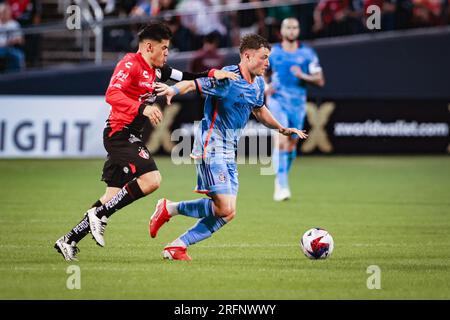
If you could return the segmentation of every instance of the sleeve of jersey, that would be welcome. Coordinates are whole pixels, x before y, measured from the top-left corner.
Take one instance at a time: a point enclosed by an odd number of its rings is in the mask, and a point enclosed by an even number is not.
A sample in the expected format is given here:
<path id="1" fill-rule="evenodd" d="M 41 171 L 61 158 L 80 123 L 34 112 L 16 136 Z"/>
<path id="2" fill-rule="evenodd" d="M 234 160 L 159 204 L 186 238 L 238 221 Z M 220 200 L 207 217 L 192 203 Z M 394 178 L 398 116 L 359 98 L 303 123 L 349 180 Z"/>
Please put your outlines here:
<path id="1" fill-rule="evenodd" d="M 265 104 L 265 83 L 262 77 L 259 80 L 259 92 L 257 96 L 257 101 L 255 106 L 253 107 L 256 108 L 260 108 L 264 106 Z"/>
<path id="2" fill-rule="evenodd" d="M 226 96 L 228 92 L 230 87 L 230 83 L 229 79 L 218 80 L 214 78 L 199 78 L 194 80 L 196 85 L 197 91 L 204 95 L 208 95 L 222 98 Z"/>
<path id="3" fill-rule="evenodd" d="M 314 74 L 318 73 L 322 71 L 322 68 L 319 61 L 317 54 L 314 53 L 310 62 L 309 61 L 308 70 L 309 74 Z"/>
<path id="4" fill-rule="evenodd" d="M 177 82 L 185 80 L 192 80 L 203 77 L 213 77 L 215 69 L 206 70 L 206 71 L 199 73 L 193 73 L 185 71 L 181 71 L 171 67 L 167 65 L 165 65 L 161 70 L 161 77 L 160 81 L 165 82 L 169 80 L 177 81 Z"/>
<path id="5" fill-rule="evenodd" d="M 106 102 L 111 105 L 113 110 L 119 112 L 123 112 L 134 115 L 138 114 L 141 103 L 140 101 L 129 98 L 125 93 L 129 88 L 132 82 L 136 70 L 134 66 L 128 62 L 129 63 L 120 62 L 116 68 L 114 73 L 112 77 L 108 88 L 106 94 Z"/>

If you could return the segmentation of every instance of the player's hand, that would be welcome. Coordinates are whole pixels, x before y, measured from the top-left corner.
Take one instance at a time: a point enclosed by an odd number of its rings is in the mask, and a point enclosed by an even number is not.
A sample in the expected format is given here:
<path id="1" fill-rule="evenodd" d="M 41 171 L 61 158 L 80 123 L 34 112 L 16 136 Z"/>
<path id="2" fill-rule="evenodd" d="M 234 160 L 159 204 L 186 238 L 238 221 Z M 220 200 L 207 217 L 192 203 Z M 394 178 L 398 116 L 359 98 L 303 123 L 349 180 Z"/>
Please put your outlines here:
<path id="1" fill-rule="evenodd" d="M 294 134 L 296 134 L 302 139 L 306 139 L 308 136 L 305 130 L 301 130 L 294 128 L 281 128 L 280 130 L 279 128 L 279 133 L 280 133 L 286 136 L 290 136 Z"/>
<path id="2" fill-rule="evenodd" d="M 171 103 L 171 100 L 176 94 L 175 90 L 169 86 L 163 83 L 158 82 L 158 83 L 155 84 L 155 91 L 157 92 L 157 96 L 166 96 L 166 100 L 168 105 L 172 104 Z"/>
<path id="3" fill-rule="evenodd" d="M 299 66 L 295 65 L 291 67 L 290 70 L 293 75 L 300 79 L 304 79 L 304 74 Z"/>
<path id="4" fill-rule="evenodd" d="M 233 80 L 237 80 L 239 77 L 236 73 L 224 70 L 215 70 L 214 73 L 214 78 L 218 80 L 227 79 Z"/>
<path id="5" fill-rule="evenodd" d="M 143 113 L 144 116 L 148 117 L 150 121 L 153 126 L 156 126 L 162 121 L 163 117 L 163 116 L 159 108 L 153 105 L 147 105 L 144 110 Z"/>

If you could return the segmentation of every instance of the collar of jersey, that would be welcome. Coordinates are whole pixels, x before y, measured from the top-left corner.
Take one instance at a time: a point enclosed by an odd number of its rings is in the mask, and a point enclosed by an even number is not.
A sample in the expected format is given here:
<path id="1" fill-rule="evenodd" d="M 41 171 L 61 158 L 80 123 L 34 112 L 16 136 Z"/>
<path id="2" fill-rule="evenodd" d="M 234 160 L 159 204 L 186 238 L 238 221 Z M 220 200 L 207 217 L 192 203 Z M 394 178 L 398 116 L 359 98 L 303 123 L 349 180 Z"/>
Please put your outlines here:
<path id="1" fill-rule="evenodd" d="M 136 54 L 138 59 L 143 66 L 150 69 L 153 69 L 145 60 L 140 52 L 136 52 L 138 53 Z"/>

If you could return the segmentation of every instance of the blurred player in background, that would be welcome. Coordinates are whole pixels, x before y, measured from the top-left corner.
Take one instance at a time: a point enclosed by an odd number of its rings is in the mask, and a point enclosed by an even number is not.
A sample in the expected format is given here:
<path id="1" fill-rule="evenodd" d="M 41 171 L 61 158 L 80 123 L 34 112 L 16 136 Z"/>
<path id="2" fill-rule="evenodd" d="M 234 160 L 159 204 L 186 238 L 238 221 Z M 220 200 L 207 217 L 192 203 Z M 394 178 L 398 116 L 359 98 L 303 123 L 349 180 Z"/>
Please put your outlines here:
<path id="1" fill-rule="evenodd" d="M 322 86 L 325 84 L 324 78 L 318 57 L 314 50 L 305 44 L 298 41 L 300 31 L 298 19 L 294 18 L 287 18 L 282 21 L 281 30 L 282 42 L 273 46 L 270 58 L 270 65 L 267 75 L 270 79 L 270 84 L 266 92 L 268 99 L 268 107 L 276 119 L 285 127 L 293 127 L 302 130 L 304 126 L 307 96 L 306 83 Z M 299 137 L 295 135 L 285 136 L 280 134 L 273 152 L 276 171 L 274 201 L 281 201 L 291 198 L 291 193 L 288 181 L 288 173 L 296 156 L 297 144 Z"/>
<path id="2" fill-rule="evenodd" d="M 183 215 L 199 219 L 197 224 L 163 249 L 163 257 L 172 260 L 192 260 L 187 253 L 187 247 L 208 238 L 226 224 L 232 220 L 235 215 L 238 186 L 238 175 L 235 157 L 238 143 L 242 130 L 246 125 L 252 112 L 262 124 L 269 128 L 276 129 L 282 134 L 288 136 L 296 134 L 301 138 L 308 137 L 304 132 L 295 128 L 288 128 L 280 124 L 272 115 L 265 105 L 263 76 L 269 64 L 270 45 L 265 38 L 255 34 L 243 37 L 240 47 L 240 64 L 228 66 L 223 69 L 239 75 L 239 80 L 231 81 L 227 79 L 219 81 L 207 78 L 200 78 L 193 81 L 183 81 L 171 87 L 161 84 L 157 84 L 157 90 L 159 94 L 167 95 L 169 104 L 171 98 L 177 93 L 185 94 L 190 91 L 196 90 L 206 96 L 204 107 L 204 116 L 196 131 L 192 157 L 196 159 L 197 179 L 196 192 L 205 194 L 209 197 L 190 201 L 172 202 L 165 199 L 160 199 L 150 221 L 150 235 L 154 238 L 162 225 L 176 215 Z"/>
<path id="3" fill-rule="evenodd" d="M 153 159 L 146 147 L 142 137 L 144 126 L 148 120 L 155 127 L 162 119 L 162 113 L 154 103 L 156 98 L 154 87 L 155 82 L 171 80 L 177 81 L 201 77 L 214 76 L 221 80 L 225 77 L 237 78 L 235 74 L 219 70 L 210 70 L 197 75 L 176 70 L 166 65 L 170 40 L 172 35 L 170 29 L 162 23 L 153 23 L 142 29 L 139 33 L 139 48 L 137 53 L 128 53 L 116 66 L 106 93 L 106 102 L 111 105 L 111 111 L 105 127 L 103 137 L 105 149 L 108 153 L 107 159 L 104 165 L 102 179 L 107 185 L 105 194 L 93 204 L 79 223 L 65 235 L 57 240 L 54 247 L 68 261 L 76 259 L 76 255 L 79 250 L 75 245 L 90 232 L 98 245 L 103 247 L 105 244 L 103 236 L 108 219 L 114 212 L 147 195 L 158 189 L 161 181 L 161 176 Z"/>

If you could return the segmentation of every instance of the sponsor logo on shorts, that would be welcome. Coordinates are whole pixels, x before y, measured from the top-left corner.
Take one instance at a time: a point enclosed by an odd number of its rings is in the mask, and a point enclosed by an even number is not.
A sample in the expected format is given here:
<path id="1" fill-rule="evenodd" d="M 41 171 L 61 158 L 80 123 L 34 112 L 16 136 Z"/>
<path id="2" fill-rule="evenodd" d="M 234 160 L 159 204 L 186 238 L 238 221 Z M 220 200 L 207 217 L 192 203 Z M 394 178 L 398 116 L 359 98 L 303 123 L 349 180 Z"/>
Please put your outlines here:
<path id="1" fill-rule="evenodd" d="M 123 167 L 123 170 L 125 174 L 128 174 L 129 172 L 129 168 L 127 167 Z"/>
<path id="2" fill-rule="evenodd" d="M 128 140 L 130 143 L 141 142 L 141 139 L 140 139 L 134 135 L 132 134 L 130 134 L 130 138 Z"/>

